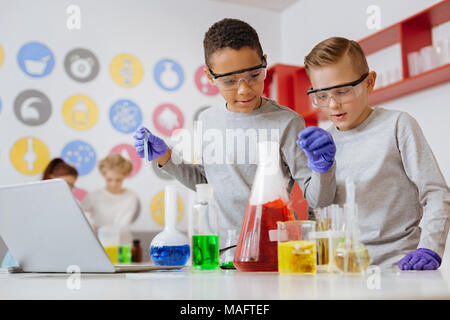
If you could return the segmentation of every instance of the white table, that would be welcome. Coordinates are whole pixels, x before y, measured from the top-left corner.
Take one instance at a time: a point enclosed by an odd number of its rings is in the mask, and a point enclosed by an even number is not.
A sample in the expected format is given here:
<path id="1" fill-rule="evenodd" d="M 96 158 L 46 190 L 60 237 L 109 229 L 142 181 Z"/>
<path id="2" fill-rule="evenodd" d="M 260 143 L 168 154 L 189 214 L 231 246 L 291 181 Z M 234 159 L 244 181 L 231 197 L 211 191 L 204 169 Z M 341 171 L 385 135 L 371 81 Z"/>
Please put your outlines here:
<path id="1" fill-rule="evenodd" d="M 344 275 L 320 273 L 314 276 L 300 275 L 281 275 L 277 273 L 244 273 L 236 271 L 224 271 L 204 273 L 192 273 L 188 271 L 180 271 L 120 274 L 81 274 L 78 283 L 72 274 L 0 274 L 0 299 L 135 299 L 206 300 L 210 299 L 231 300 L 324 299 L 450 299 L 450 269 L 443 266 L 440 270 L 434 271 L 409 272 L 391 271 L 382 272 L 378 284 L 374 275 Z"/>

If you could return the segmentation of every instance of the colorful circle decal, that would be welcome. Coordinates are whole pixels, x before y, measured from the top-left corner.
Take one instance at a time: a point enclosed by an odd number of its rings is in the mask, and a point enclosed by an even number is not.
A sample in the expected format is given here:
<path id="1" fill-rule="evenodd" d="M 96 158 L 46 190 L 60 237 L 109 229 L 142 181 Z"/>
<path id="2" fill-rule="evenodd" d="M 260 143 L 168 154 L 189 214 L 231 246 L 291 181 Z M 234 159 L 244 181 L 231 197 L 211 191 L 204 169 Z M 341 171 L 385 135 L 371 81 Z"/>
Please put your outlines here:
<path id="1" fill-rule="evenodd" d="M 48 148 L 45 143 L 38 139 L 33 137 L 24 137 L 15 142 L 10 151 L 10 160 L 16 170 L 21 173 L 25 175 L 35 175 L 43 171 L 48 164 L 50 160 L 50 153 Z"/>
<path id="2" fill-rule="evenodd" d="M 86 197 L 88 193 L 86 190 L 79 188 L 76 187 L 72 189 L 72 192 L 76 199 L 80 202 L 82 202 Z"/>
<path id="3" fill-rule="evenodd" d="M 14 112 L 18 120 L 27 125 L 32 126 L 36 126 L 44 124 L 50 117 L 52 108 L 51 103 L 47 96 L 43 93 L 37 90 L 30 89 L 22 92 L 16 97 L 14 104 Z"/>
<path id="4" fill-rule="evenodd" d="M 4 51 L 2 46 L 0 44 L 0 66 L 2 66 L 4 59 Z"/>
<path id="5" fill-rule="evenodd" d="M 140 171 L 142 164 L 142 159 L 137 155 L 135 147 L 129 144 L 120 144 L 116 146 L 110 151 L 110 154 L 121 154 L 122 156 L 123 157 L 131 162 L 133 166 L 133 169 L 129 177 L 130 178 L 134 176 Z"/>
<path id="6" fill-rule="evenodd" d="M 201 65 L 197 70 L 194 77 L 195 83 L 199 91 L 203 94 L 208 96 L 212 96 L 216 95 L 220 92 L 219 91 L 216 86 L 212 85 L 209 81 L 204 71 L 205 65 Z"/>
<path id="7" fill-rule="evenodd" d="M 134 87 L 140 83 L 143 77 L 143 69 L 142 65 L 138 59 L 132 55 L 128 54 L 120 54 L 113 59 L 110 66 L 110 72 L 113 79 L 119 86 L 126 88 Z"/>
<path id="8" fill-rule="evenodd" d="M 111 106 L 109 114 L 111 123 L 115 129 L 123 133 L 129 133 L 133 132 L 141 125 L 143 117 L 140 108 L 133 101 L 129 100 L 119 100 Z"/>
<path id="9" fill-rule="evenodd" d="M 174 131 L 183 127 L 184 123 L 184 118 L 183 114 L 179 109 L 179 108 L 172 104 L 162 104 L 156 108 L 153 114 L 153 122 L 156 129 L 162 134 L 166 136 L 171 136 Z"/>
<path id="10" fill-rule="evenodd" d="M 66 56 L 64 62 L 64 66 L 66 71 L 70 78 L 76 81 L 81 82 L 87 82 L 92 80 L 98 75 L 100 66 L 97 57 L 89 50 L 81 48 L 77 48 L 69 52 Z"/>
<path id="11" fill-rule="evenodd" d="M 55 59 L 53 54 L 51 50 L 45 45 L 38 42 L 30 42 L 21 47 L 18 53 L 17 58 L 19 66 L 24 73 L 31 77 L 36 78 L 40 78 L 46 76 L 51 73 L 54 67 L 55 63 Z"/>
<path id="12" fill-rule="evenodd" d="M 79 130 L 85 130 L 89 129 L 94 126 L 97 121 L 98 117 L 98 109 L 96 103 L 88 96 L 79 94 L 70 97 L 64 102 L 62 112 L 63 117 L 65 121 L 68 125 L 74 129 Z"/>
<path id="13" fill-rule="evenodd" d="M 65 145 L 62 152 L 61 157 L 67 162 L 75 166 L 77 170 L 79 175 L 82 176 L 89 174 L 95 167 L 97 158 L 96 153 L 92 146 L 85 142 L 80 140 L 75 140 Z"/>
<path id="14" fill-rule="evenodd" d="M 155 222 L 157 222 L 159 225 L 164 226 L 164 191 L 162 191 L 155 195 L 151 202 L 150 209 L 150 211 L 151 215 Z M 182 200 L 179 195 L 178 197 L 177 195 L 177 212 L 178 210 L 177 222 L 179 222 L 182 218 L 184 210 L 184 208 Z"/>
<path id="15" fill-rule="evenodd" d="M 165 59 L 160 61 L 155 65 L 154 72 L 154 78 L 157 84 L 163 89 L 167 91 L 173 91 L 179 89 L 182 85 L 184 81 L 184 73 L 182 68 L 180 64 L 174 60 L 170 59 Z"/>

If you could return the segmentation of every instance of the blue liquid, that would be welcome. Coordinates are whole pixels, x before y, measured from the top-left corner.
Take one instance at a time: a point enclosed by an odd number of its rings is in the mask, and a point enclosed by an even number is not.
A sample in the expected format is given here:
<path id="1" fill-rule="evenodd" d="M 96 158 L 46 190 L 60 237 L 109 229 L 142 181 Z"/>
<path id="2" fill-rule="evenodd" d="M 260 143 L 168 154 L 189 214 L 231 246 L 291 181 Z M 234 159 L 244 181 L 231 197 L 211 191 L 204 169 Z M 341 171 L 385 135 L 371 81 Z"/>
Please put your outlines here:
<path id="1" fill-rule="evenodd" d="M 164 246 L 160 247 L 152 246 L 150 248 L 150 256 L 155 265 L 164 266 L 184 266 L 187 262 L 190 255 L 190 246 L 186 244 L 187 245 L 175 246 Z"/>

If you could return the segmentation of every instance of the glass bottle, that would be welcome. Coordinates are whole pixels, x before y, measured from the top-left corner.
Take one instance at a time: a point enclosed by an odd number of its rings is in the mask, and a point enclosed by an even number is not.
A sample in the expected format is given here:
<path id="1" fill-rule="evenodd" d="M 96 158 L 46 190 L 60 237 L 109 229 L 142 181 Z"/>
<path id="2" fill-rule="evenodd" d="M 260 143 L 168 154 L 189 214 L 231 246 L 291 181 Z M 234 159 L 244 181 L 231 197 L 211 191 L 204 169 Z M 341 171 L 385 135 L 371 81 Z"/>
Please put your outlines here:
<path id="1" fill-rule="evenodd" d="M 188 261 L 190 253 L 190 247 L 187 237 L 182 233 L 176 229 L 177 209 L 177 194 L 175 185 L 169 185 L 171 186 L 166 186 L 164 196 L 164 230 L 154 237 L 150 245 L 150 257 L 155 265 L 166 266 L 184 266 Z"/>
<path id="2" fill-rule="evenodd" d="M 258 143 L 258 148 L 259 160 L 256 174 L 241 230 L 234 259 L 234 266 L 241 271 L 278 271 L 277 244 L 277 221 L 284 221 L 295 220 L 293 213 L 288 207 L 289 198 L 287 188 L 288 184 L 288 180 L 283 176 L 280 165 L 280 154 L 279 143 L 272 141 L 266 141 Z"/>
<path id="3" fill-rule="evenodd" d="M 197 196 L 197 200 L 193 207 L 191 223 L 192 247 L 192 270 L 215 270 L 219 268 L 219 232 L 218 219 L 219 209 L 213 197 L 213 187 L 209 184 L 196 184 Z"/>
<path id="4" fill-rule="evenodd" d="M 140 240 L 136 239 L 134 241 L 133 239 L 132 256 L 132 262 L 134 263 L 138 263 L 142 262 L 142 249 L 140 245 Z"/>

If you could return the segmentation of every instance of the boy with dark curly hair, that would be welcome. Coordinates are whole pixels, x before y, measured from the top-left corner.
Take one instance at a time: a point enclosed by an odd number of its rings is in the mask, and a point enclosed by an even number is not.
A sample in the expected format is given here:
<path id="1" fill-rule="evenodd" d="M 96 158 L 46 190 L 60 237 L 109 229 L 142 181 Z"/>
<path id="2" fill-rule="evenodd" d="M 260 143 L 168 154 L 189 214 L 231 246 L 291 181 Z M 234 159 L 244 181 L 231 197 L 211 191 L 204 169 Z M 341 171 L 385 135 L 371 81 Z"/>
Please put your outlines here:
<path id="1" fill-rule="evenodd" d="M 162 170 L 174 177 L 187 187 L 194 190 L 196 184 L 208 183 L 213 185 L 215 198 L 220 208 L 220 235 L 225 236 L 228 229 L 240 230 L 249 198 L 257 167 L 254 147 L 257 141 L 274 140 L 278 141 L 282 172 L 289 181 L 288 190 L 289 194 L 295 181 L 299 184 L 311 208 L 322 207 L 331 204 L 335 193 L 335 170 L 334 161 L 335 147 L 330 134 L 320 128 L 313 128 L 315 135 L 315 144 L 305 153 L 296 147 L 296 135 L 306 127 L 303 118 L 292 110 L 262 96 L 268 56 L 263 53 L 257 32 L 248 24 L 238 19 L 223 19 L 210 27 L 204 36 L 205 72 L 211 84 L 215 85 L 225 100 L 225 104 L 212 107 L 202 112 L 199 118 L 204 133 L 202 147 L 197 164 L 175 164 L 171 151 L 163 140 L 153 135 L 145 128 L 139 128 L 134 136 L 136 150 L 140 157 L 144 157 L 144 132 L 148 134 L 149 161 L 156 160 Z M 226 143 L 214 144 L 214 139 L 226 139 Z M 267 133 L 266 138 L 257 136 L 261 132 Z"/>

